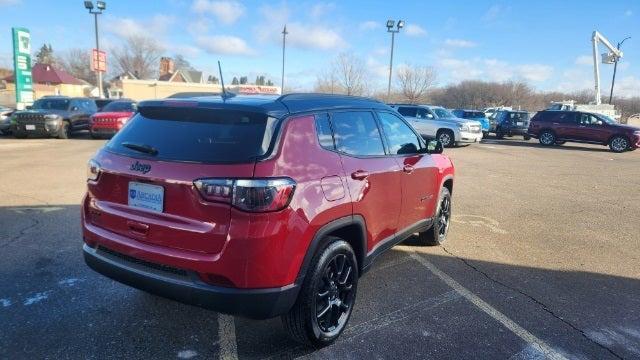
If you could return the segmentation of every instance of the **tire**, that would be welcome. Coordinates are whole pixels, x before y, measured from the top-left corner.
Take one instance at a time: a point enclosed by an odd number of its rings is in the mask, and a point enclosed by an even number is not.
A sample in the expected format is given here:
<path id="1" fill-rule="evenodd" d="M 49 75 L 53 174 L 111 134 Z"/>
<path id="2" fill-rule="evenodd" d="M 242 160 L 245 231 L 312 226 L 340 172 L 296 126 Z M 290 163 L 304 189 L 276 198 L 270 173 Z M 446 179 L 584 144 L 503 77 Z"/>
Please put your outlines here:
<path id="1" fill-rule="evenodd" d="M 540 133 L 539 138 L 539 143 L 545 146 L 551 146 L 555 144 L 557 140 L 556 136 L 554 132 L 550 130 L 544 130 Z"/>
<path id="2" fill-rule="evenodd" d="M 530 136 L 526 135 L 524 135 L 523 138 L 525 141 L 529 141 L 531 138 Z"/>
<path id="3" fill-rule="evenodd" d="M 451 219 L 451 195 L 447 187 L 443 187 L 441 190 L 436 211 L 434 222 L 432 227 L 426 231 L 419 233 L 417 239 L 417 244 L 425 246 L 435 246 L 443 244 L 446 240 L 447 235 L 450 227 Z"/>
<path id="4" fill-rule="evenodd" d="M 612 138 L 611 138 L 609 142 L 609 146 L 611 150 L 612 151 L 616 153 L 620 153 L 628 150 L 630 146 L 629 140 L 624 136 L 619 135 Z"/>
<path id="5" fill-rule="evenodd" d="M 93 139 L 99 139 L 100 137 L 100 136 L 92 131 L 90 131 L 90 137 Z"/>
<path id="6" fill-rule="evenodd" d="M 27 133 L 25 132 L 16 130 L 16 131 L 13 132 L 13 136 L 16 138 L 21 139 L 27 138 Z"/>
<path id="7" fill-rule="evenodd" d="M 455 145 L 455 136 L 453 132 L 453 131 L 446 129 L 444 130 L 439 130 L 436 135 L 436 139 L 441 142 L 442 146 L 445 147 L 451 147 Z"/>
<path id="8" fill-rule="evenodd" d="M 67 121 L 63 121 L 61 126 L 58 132 L 58 138 L 61 139 L 69 139 L 71 136 L 71 127 L 69 122 Z"/>
<path id="9" fill-rule="evenodd" d="M 295 304 L 289 312 L 281 317 L 285 329 L 293 339 L 301 343 L 315 347 L 322 347 L 333 343 L 345 329 L 355 304 L 358 278 L 358 264 L 352 247 L 345 240 L 335 237 L 328 237 L 326 246 L 314 256 Z"/>
<path id="10" fill-rule="evenodd" d="M 498 139 L 502 139 L 504 138 L 504 134 L 499 127 L 498 129 L 497 127 L 496 132 L 496 138 Z"/>

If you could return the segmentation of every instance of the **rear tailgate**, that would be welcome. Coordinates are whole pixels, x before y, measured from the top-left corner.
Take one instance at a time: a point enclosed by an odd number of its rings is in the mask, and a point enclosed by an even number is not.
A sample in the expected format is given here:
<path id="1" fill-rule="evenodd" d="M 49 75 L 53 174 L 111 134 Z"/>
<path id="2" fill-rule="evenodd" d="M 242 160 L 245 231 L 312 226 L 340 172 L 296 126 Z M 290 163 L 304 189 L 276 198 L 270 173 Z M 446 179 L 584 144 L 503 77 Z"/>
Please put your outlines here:
<path id="1" fill-rule="evenodd" d="M 118 234 L 140 241 L 173 248 L 208 253 L 216 253 L 221 250 L 227 235 L 230 216 L 230 204 L 205 202 L 192 184 L 195 179 L 206 177 L 252 177 L 254 164 L 232 165 L 211 165 L 179 164 L 160 161 L 137 160 L 104 152 L 95 159 L 102 164 L 108 164 L 108 168 L 102 165 L 102 172 L 96 184 L 90 184 L 89 189 L 91 200 L 88 220 L 94 225 Z M 133 205 L 132 193 L 138 189 L 137 184 L 157 185 L 162 192 L 161 209 L 152 210 Z M 146 174 L 133 170 L 136 163 L 142 166 L 149 166 L 149 170 Z"/>
<path id="2" fill-rule="evenodd" d="M 253 178 L 256 157 L 264 153 L 265 137 L 273 135 L 271 130 L 267 131 L 270 120 L 263 114 L 234 111 L 187 109 L 184 114 L 175 109 L 157 109 L 135 115 L 127 124 L 93 159 L 100 165 L 100 173 L 97 180 L 88 182 L 89 197 L 86 218 L 93 225 L 134 240 L 161 246 L 209 254 L 219 253 L 222 249 L 229 231 L 231 205 L 227 202 L 205 201 L 194 184 L 195 180 L 206 178 Z"/>

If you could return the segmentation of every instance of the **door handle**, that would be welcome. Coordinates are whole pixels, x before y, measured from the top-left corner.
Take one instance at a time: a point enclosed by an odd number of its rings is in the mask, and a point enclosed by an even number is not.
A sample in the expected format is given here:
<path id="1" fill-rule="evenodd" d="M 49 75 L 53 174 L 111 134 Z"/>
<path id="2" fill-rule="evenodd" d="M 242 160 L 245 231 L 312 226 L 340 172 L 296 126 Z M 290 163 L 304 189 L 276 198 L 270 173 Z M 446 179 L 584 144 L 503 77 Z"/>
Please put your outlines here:
<path id="1" fill-rule="evenodd" d="M 149 229 L 149 225 L 137 222 L 131 221 L 127 221 L 127 225 L 131 231 L 139 234 L 146 235 Z"/>
<path id="2" fill-rule="evenodd" d="M 351 174 L 352 179 L 357 180 L 363 180 L 369 176 L 369 172 L 362 170 L 357 170 Z"/>
<path id="3" fill-rule="evenodd" d="M 404 165 L 403 170 L 406 173 L 412 173 L 414 171 L 414 167 L 411 165 Z"/>

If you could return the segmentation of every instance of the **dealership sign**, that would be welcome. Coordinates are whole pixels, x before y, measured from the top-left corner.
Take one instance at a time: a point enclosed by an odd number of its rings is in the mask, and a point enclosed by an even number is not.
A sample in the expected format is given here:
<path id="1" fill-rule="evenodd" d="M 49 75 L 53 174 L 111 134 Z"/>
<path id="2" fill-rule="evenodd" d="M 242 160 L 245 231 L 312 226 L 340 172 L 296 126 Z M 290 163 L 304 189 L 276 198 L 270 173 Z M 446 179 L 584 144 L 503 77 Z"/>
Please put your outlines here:
<path id="1" fill-rule="evenodd" d="M 16 102 L 19 107 L 33 103 L 33 87 L 31 67 L 31 42 L 29 30 L 24 28 L 12 28 L 13 38 L 13 53 L 14 65 L 15 83 Z"/>
<path id="2" fill-rule="evenodd" d="M 102 72 L 106 72 L 106 53 L 103 51 L 95 49 L 92 49 L 92 55 L 91 70 L 94 71 Z"/>

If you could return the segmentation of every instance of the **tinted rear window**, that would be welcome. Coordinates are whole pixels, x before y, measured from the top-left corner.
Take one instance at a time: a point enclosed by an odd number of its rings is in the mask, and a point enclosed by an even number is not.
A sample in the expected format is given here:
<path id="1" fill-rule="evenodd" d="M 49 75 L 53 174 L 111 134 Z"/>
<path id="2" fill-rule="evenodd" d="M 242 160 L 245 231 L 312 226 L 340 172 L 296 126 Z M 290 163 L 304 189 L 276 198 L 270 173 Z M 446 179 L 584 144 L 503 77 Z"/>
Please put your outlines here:
<path id="1" fill-rule="evenodd" d="M 210 163 L 233 163 L 250 162 L 267 153 L 269 148 L 277 120 L 259 113 L 225 110 L 160 108 L 146 108 L 131 119 L 106 145 L 107 149 L 117 153 L 129 156 L 144 157 L 161 160 Z M 154 156 L 139 152 L 123 146 L 123 142 L 153 147 L 158 153 Z"/>
<path id="2" fill-rule="evenodd" d="M 104 112 L 135 112 L 136 110 L 136 104 L 132 102 L 128 101 L 116 101 L 108 104 L 102 108 L 103 113 Z"/>

